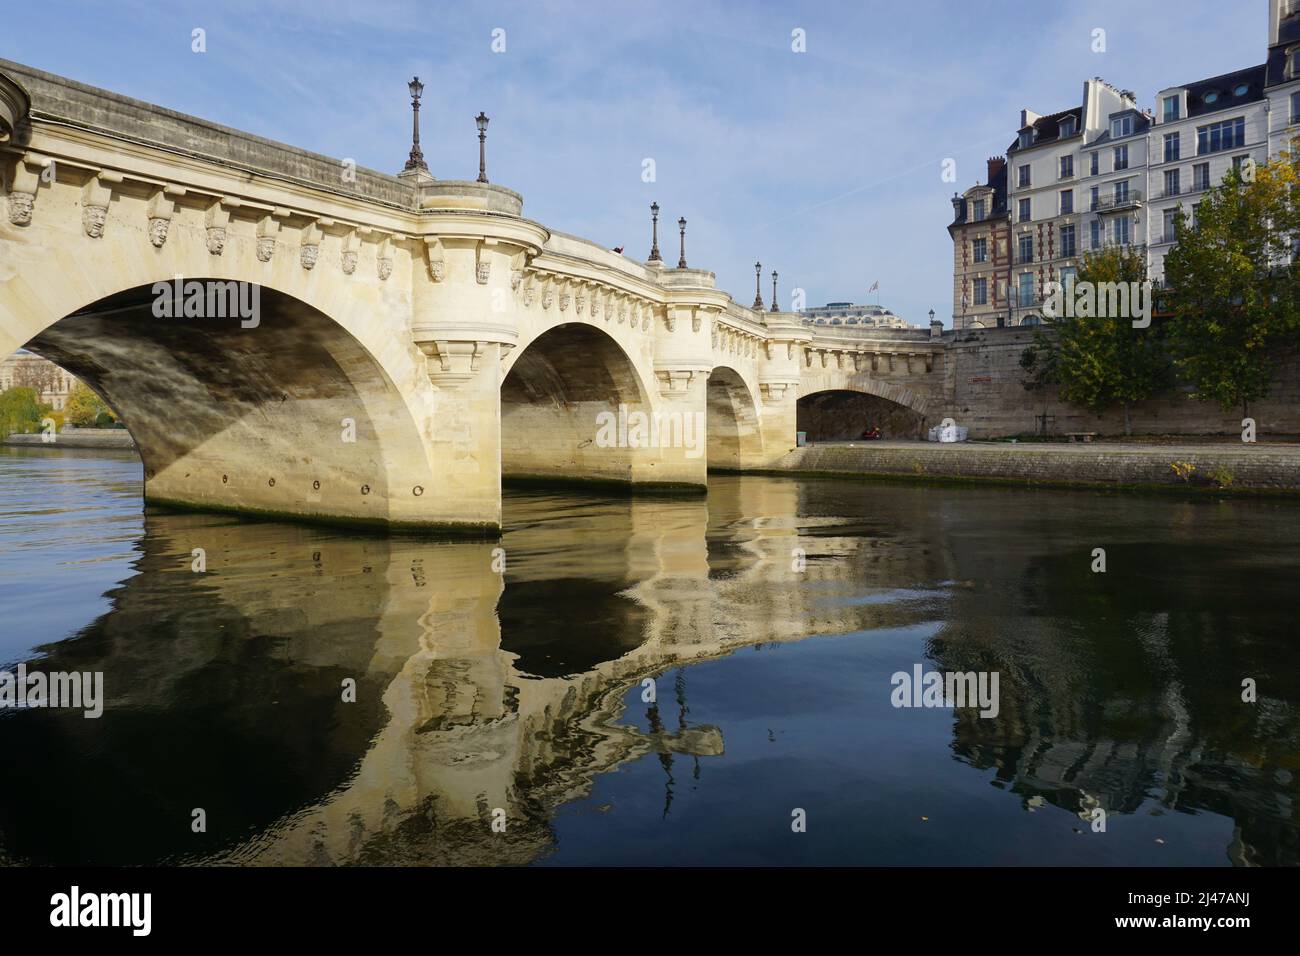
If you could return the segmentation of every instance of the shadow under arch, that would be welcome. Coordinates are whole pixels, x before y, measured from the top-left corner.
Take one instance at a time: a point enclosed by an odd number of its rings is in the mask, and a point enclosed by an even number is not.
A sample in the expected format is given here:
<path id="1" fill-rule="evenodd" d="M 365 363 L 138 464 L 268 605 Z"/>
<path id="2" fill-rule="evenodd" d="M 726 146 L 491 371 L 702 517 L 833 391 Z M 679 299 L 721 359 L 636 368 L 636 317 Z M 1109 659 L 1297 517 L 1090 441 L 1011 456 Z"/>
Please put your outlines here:
<path id="1" fill-rule="evenodd" d="M 756 402 L 750 389 L 738 372 L 726 365 L 714 368 L 707 381 L 707 422 L 708 468 L 712 470 L 738 470 L 748 465 L 761 463 L 763 446 Z"/>
<path id="2" fill-rule="evenodd" d="M 904 402 L 903 388 L 890 395 L 887 385 L 878 392 L 854 388 L 830 389 L 799 396 L 796 409 L 796 428 L 807 434 L 808 440 L 816 442 L 859 440 L 873 427 L 878 428 L 883 439 L 924 439 L 928 422 L 928 404 L 921 402 Z"/>
<path id="3" fill-rule="evenodd" d="M 581 323 L 566 323 L 553 327 L 532 340 L 513 362 L 501 386 L 501 471 L 504 479 L 582 480 L 629 484 L 636 479 L 638 449 L 622 440 L 627 428 L 617 427 L 632 414 L 652 415 L 648 392 L 631 358 L 612 336 L 600 329 Z"/>
<path id="4" fill-rule="evenodd" d="M 372 352 L 338 321 L 300 299 L 270 287 L 215 279 L 187 279 L 179 297 L 172 282 L 138 285 L 104 297 L 45 326 L 25 346 L 66 369 L 101 395 L 130 429 L 145 467 L 145 496 L 149 503 L 381 526 L 419 523 L 414 488 L 435 490 L 421 433 L 401 392 Z"/>

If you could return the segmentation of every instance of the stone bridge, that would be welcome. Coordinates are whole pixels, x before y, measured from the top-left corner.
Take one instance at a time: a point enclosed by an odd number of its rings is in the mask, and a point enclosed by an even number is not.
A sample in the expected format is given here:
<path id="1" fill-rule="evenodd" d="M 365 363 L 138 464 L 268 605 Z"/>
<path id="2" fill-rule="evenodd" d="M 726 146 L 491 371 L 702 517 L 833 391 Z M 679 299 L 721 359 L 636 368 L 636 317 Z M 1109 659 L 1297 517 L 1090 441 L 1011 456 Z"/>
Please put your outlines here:
<path id="1" fill-rule="evenodd" d="M 384 175 L 0 60 L 0 163 L 7 209 L 0 217 L 0 358 L 24 347 L 55 361 L 92 386 L 129 425 L 145 465 L 145 499 L 156 503 L 382 526 L 494 531 L 499 528 L 501 477 L 596 480 L 643 486 L 703 486 L 709 469 L 745 470 L 772 465 L 793 447 L 801 400 L 828 391 L 872 396 L 923 421 L 940 418 L 944 346 L 934 329 L 861 334 L 809 328 L 798 314 L 743 308 L 717 287 L 711 271 L 638 261 L 526 219 L 520 194 L 494 184 L 438 180 L 421 170 Z"/>

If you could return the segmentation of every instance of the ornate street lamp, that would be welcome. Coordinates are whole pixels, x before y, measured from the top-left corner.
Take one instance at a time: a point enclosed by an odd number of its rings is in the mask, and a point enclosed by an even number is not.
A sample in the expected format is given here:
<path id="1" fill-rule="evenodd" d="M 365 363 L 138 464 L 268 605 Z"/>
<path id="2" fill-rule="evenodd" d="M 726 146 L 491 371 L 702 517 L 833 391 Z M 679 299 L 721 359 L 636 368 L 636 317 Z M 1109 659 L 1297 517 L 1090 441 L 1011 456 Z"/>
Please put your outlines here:
<path id="1" fill-rule="evenodd" d="M 680 217 L 678 221 L 681 239 L 681 250 L 679 258 L 679 262 L 677 268 L 682 269 L 688 268 L 687 267 L 684 251 L 684 237 L 686 222 L 685 217 Z"/>
<path id="2" fill-rule="evenodd" d="M 764 306 L 760 291 L 761 273 L 761 263 L 757 261 L 755 265 L 756 275 L 756 293 L 754 302 L 752 308 L 756 311 L 763 311 Z"/>
<path id="3" fill-rule="evenodd" d="M 662 261 L 659 248 L 657 242 L 657 221 L 660 208 L 657 202 L 653 202 L 650 207 L 652 215 L 652 247 L 649 256 L 648 261 L 657 262 Z"/>
<path id="4" fill-rule="evenodd" d="M 778 273 L 774 270 L 772 274 L 773 287 L 771 303 L 771 312 L 779 312 L 779 301 L 777 295 L 777 281 Z"/>
<path id="5" fill-rule="evenodd" d="M 490 119 L 482 111 L 475 119 L 478 131 L 480 150 L 480 154 L 479 173 L 477 181 L 481 183 L 488 183 L 485 171 L 485 144 L 486 130 Z"/>
<path id="6" fill-rule="evenodd" d="M 935 311 L 932 309 L 930 309 L 928 314 L 931 323 L 933 323 L 935 318 Z"/>
<path id="7" fill-rule="evenodd" d="M 428 171 L 419 143 L 419 103 L 424 87 L 416 75 L 408 84 L 408 90 L 412 99 L 413 119 L 413 137 L 411 150 L 404 169 Z"/>

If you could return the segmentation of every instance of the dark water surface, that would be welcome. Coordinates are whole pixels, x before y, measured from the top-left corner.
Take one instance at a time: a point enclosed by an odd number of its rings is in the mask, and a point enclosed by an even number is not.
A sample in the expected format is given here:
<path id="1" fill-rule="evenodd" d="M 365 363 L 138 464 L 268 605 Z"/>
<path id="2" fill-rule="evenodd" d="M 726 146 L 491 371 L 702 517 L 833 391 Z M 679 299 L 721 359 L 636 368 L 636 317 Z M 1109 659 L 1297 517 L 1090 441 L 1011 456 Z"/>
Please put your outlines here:
<path id="1" fill-rule="evenodd" d="M 0 448 L 0 669 L 103 671 L 106 705 L 98 721 L 69 710 L 0 709 L 0 860 L 13 863 L 570 864 L 1298 864 L 1300 712 L 1298 504 L 716 477 L 706 499 L 631 499 L 531 491 L 506 494 L 505 574 L 494 569 L 494 543 L 443 543 L 141 509 L 139 461 L 128 455 Z M 927 670 L 997 672 L 1000 712 L 892 707 L 890 675 L 918 664 Z M 1095 547 L 1106 548 L 1106 574 L 1091 572 Z M 1241 701 L 1243 678 L 1257 682 L 1258 702 Z M 191 832 L 193 809 L 206 811 L 207 833 Z M 191 571 L 193 548 L 205 549 L 207 572 Z M 1105 810 L 1106 832 L 1093 832 L 1093 809 Z M 356 681 L 356 703 L 341 700 L 347 679 Z M 806 814 L 807 832 L 791 831 L 796 810 Z"/>

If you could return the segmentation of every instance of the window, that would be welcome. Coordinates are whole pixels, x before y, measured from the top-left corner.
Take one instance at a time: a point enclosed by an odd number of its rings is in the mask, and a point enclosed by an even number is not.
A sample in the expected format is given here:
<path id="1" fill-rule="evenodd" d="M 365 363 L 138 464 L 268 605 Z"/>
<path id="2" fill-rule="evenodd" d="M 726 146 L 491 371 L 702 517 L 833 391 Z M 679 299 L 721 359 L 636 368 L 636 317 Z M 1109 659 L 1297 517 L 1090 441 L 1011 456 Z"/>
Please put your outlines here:
<path id="1" fill-rule="evenodd" d="M 977 238 L 972 241 L 972 257 L 974 262 L 981 263 L 987 261 L 987 240 L 984 238 Z"/>
<path id="2" fill-rule="evenodd" d="M 1177 131 L 1170 134 L 1166 134 L 1163 139 L 1164 147 L 1164 161 L 1167 162 L 1177 161 L 1180 157 L 1180 135 Z"/>
<path id="3" fill-rule="evenodd" d="M 1076 240 L 1076 228 L 1073 224 L 1060 227 L 1060 234 L 1061 247 L 1060 254 L 1060 258 L 1072 258 L 1077 255 Z"/>
<path id="4" fill-rule="evenodd" d="M 1300 48 L 1290 52 L 1289 56 L 1290 66 L 1290 73 L 1293 78 L 1300 77 Z"/>
<path id="5" fill-rule="evenodd" d="M 1290 122 L 1293 124 L 1300 123 L 1300 90 L 1291 94 L 1290 103 Z"/>
<path id="6" fill-rule="evenodd" d="M 1242 155 L 1234 156 L 1232 159 L 1232 167 L 1235 171 L 1240 172 L 1241 168 L 1249 159 L 1249 154 L 1244 154 Z"/>
<path id="7" fill-rule="evenodd" d="M 1123 181 L 1118 181 L 1113 184 L 1113 198 L 1115 206 L 1120 206 L 1127 202 L 1129 198 L 1129 181 L 1125 180 Z"/>
<path id="8" fill-rule="evenodd" d="M 1249 83 L 1242 83 L 1234 87 L 1233 92 L 1234 96 L 1243 96 L 1249 91 Z"/>
<path id="9" fill-rule="evenodd" d="M 1063 215 L 1073 213 L 1073 191 L 1068 189 L 1060 191 L 1060 214 Z"/>
<path id="10" fill-rule="evenodd" d="M 1027 198 L 1023 198 L 1018 201 L 1018 221 L 1025 222 L 1031 220 L 1031 200 Z"/>
<path id="11" fill-rule="evenodd" d="M 1166 122 L 1179 119 L 1180 113 L 1180 97 L 1176 95 L 1164 97 L 1163 104 L 1163 118 Z"/>
<path id="12" fill-rule="evenodd" d="M 1129 217 L 1125 216 L 1119 216 L 1114 220 L 1113 229 L 1113 238 L 1114 242 L 1120 245 L 1128 245 L 1131 240 L 1131 221 Z"/>
<path id="13" fill-rule="evenodd" d="M 1094 176 L 1099 174 L 1099 152 L 1092 152 L 1090 155 L 1090 175 Z"/>
<path id="14" fill-rule="evenodd" d="M 1071 291 L 1077 278 L 1077 269 L 1074 267 L 1065 267 L 1060 270 L 1060 284 L 1068 295 Z"/>
<path id="15" fill-rule="evenodd" d="M 1128 168 L 1128 145 L 1114 147 L 1113 152 L 1113 170 L 1123 170 Z"/>
<path id="16" fill-rule="evenodd" d="M 1095 219 L 1090 222 L 1090 249 L 1095 250 L 1100 249 L 1102 244 L 1102 221 Z"/>
<path id="17" fill-rule="evenodd" d="M 1060 174 L 1059 178 L 1069 178 L 1074 176 L 1073 155 L 1068 155 L 1060 157 Z"/>
<path id="18" fill-rule="evenodd" d="M 1197 225 L 1199 218 L 1199 213 L 1200 203 L 1192 204 L 1190 224 L 1194 227 Z"/>
<path id="19" fill-rule="evenodd" d="M 1111 137 L 1118 138 L 1133 134 L 1133 115 L 1128 115 L 1116 118 L 1111 121 Z"/>
<path id="20" fill-rule="evenodd" d="M 1209 163 L 1203 163 L 1193 166 L 1193 190 L 1198 191 L 1205 190 L 1210 188 L 1209 173 Z"/>
<path id="21" fill-rule="evenodd" d="M 1028 187 L 1031 185 L 1030 176 L 1030 166 L 1026 164 L 1018 167 L 1018 187 Z"/>
<path id="22" fill-rule="evenodd" d="M 1175 241 L 1177 207 L 1165 209 L 1163 212 L 1163 241 L 1167 242 L 1171 242 Z"/>
<path id="23" fill-rule="evenodd" d="M 1090 210 L 1095 211 L 1100 207 L 1099 186 L 1092 186 L 1090 189 Z"/>
<path id="24" fill-rule="evenodd" d="M 1075 131 L 1075 121 L 1073 116 L 1069 116 L 1062 119 L 1060 123 L 1058 138 L 1067 137 L 1073 135 Z"/>
<path id="25" fill-rule="evenodd" d="M 1244 145 L 1244 116 L 1197 128 L 1197 154 L 1201 155 L 1229 149 L 1239 148 Z"/>
<path id="26" fill-rule="evenodd" d="M 1019 283 L 1018 294 L 1018 304 L 1022 306 L 1028 306 L 1034 304 L 1034 277 L 1032 273 L 1021 273 L 1018 278 Z"/>
<path id="27" fill-rule="evenodd" d="M 1171 169 L 1164 172 L 1164 196 L 1174 196 L 1180 194 L 1180 173 L 1179 169 Z"/>
<path id="28" fill-rule="evenodd" d="M 1033 239 L 1032 235 L 1026 234 L 1020 236 L 1018 240 L 1018 261 L 1024 263 L 1033 261 Z"/>
<path id="29" fill-rule="evenodd" d="M 985 201 L 982 199 L 972 201 L 972 221 L 982 221 L 985 217 Z"/>
<path id="30" fill-rule="evenodd" d="M 1019 145 L 1021 149 L 1032 147 L 1034 135 L 1032 130 L 1025 130 L 1020 133 L 1019 141 Z"/>
<path id="31" fill-rule="evenodd" d="M 987 304 L 988 290 L 988 280 L 985 278 L 978 278 L 973 281 L 973 304 L 977 306 L 982 306 Z"/>
<path id="32" fill-rule="evenodd" d="M 1218 101 L 1219 97 L 1219 93 L 1215 91 L 1212 91 L 1204 95 L 1203 102 L 1208 105 L 1212 105 Z"/>

